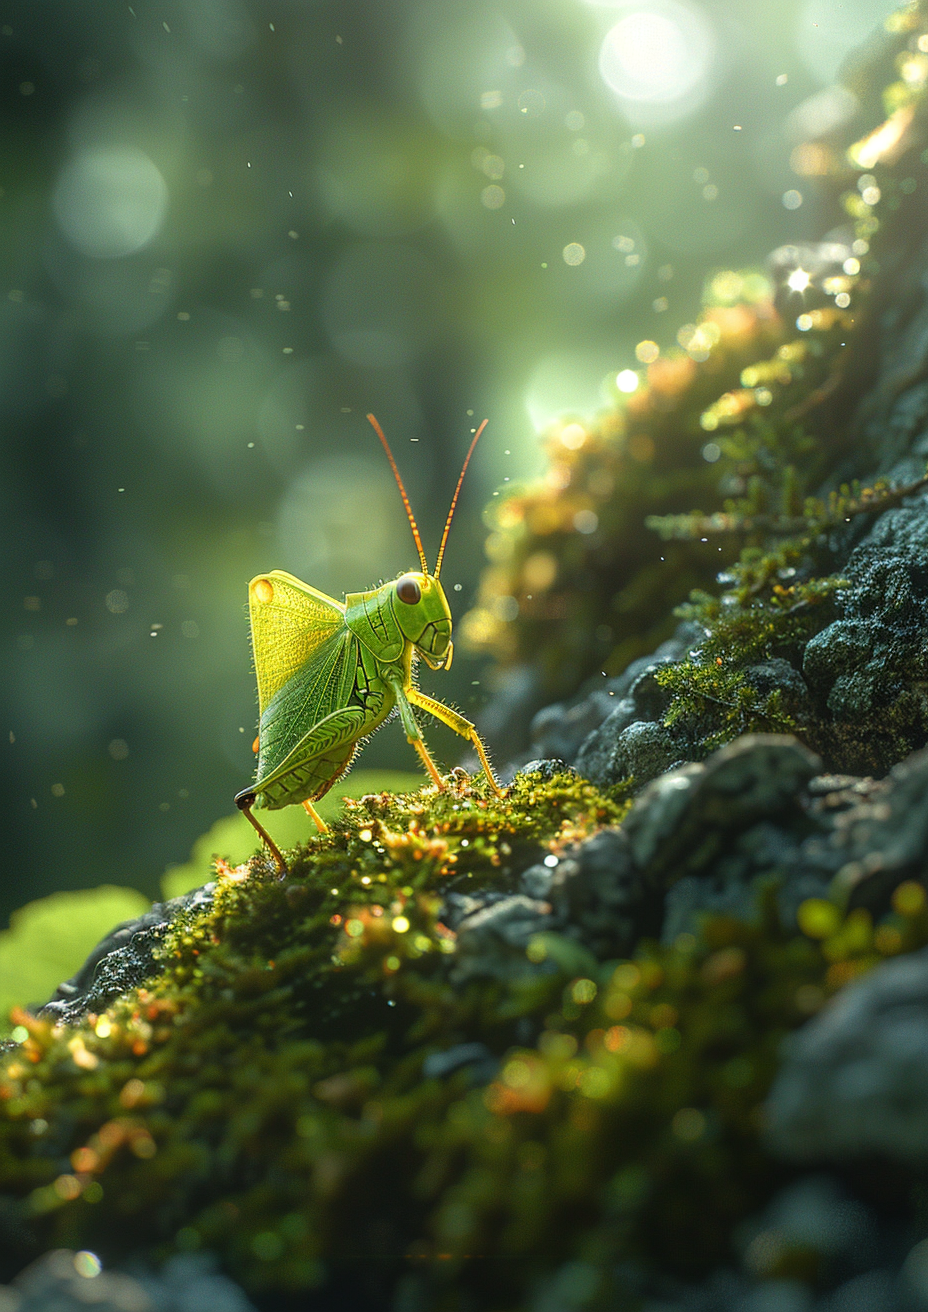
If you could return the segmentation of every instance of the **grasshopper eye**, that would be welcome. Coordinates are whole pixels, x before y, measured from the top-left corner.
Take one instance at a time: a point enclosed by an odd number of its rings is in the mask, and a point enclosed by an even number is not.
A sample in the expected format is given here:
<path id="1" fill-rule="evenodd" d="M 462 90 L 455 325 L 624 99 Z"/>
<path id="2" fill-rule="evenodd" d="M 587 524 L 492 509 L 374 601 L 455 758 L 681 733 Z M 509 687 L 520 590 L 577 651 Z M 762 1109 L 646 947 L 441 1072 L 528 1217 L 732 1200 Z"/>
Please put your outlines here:
<path id="1" fill-rule="evenodd" d="M 396 587 L 396 594 L 399 599 L 405 603 L 413 606 L 421 600 L 421 590 L 419 585 L 415 579 L 411 576 L 407 575 L 399 580 Z"/>

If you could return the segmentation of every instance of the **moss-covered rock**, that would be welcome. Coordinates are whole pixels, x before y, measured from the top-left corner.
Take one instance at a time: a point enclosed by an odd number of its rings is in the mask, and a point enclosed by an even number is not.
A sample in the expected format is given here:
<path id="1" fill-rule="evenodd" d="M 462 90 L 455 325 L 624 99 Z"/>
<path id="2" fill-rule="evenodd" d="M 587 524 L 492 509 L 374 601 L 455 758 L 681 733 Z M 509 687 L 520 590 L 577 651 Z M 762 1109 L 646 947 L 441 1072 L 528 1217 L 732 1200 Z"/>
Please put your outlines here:
<path id="1" fill-rule="evenodd" d="M 531 753 L 559 755 L 604 784 L 633 774 L 638 787 L 677 759 L 698 759 L 740 733 L 796 733 L 837 770 L 882 772 L 928 739 L 924 661 L 924 546 L 928 444 L 925 192 L 928 185 L 925 6 L 913 3 L 891 21 L 885 42 L 850 75 L 862 107 L 853 128 L 860 135 L 818 141 L 836 228 L 823 243 L 783 247 L 770 258 L 768 301 L 753 300 L 758 283 L 731 271 L 710 280 L 704 317 L 680 336 L 679 354 L 648 364 L 638 393 L 588 426 L 564 421 L 548 437 L 551 465 L 546 479 L 498 504 L 479 606 L 467 625 L 471 639 L 496 653 L 503 683 L 519 684 L 521 711 L 552 693 L 574 697 L 535 714 Z M 666 634 L 672 602 L 689 627 L 685 646 L 669 659 L 655 651 L 647 698 L 621 682 L 629 657 L 648 650 L 647 639 Z M 518 706 L 488 714 L 488 728 L 517 736 Z M 623 704 L 610 713 L 603 698 L 622 683 Z M 578 513 L 586 530 L 570 531 Z M 669 403 L 665 383 L 676 379 Z"/>
<path id="2" fill-rule="evenodd" d="M 925 89 L 928 84 L 928 9 L 913 2 L 891 20 L 886 45 L 854 74 L 863 117 L 857 143 L 819 142 L 846 225 L 820 246 L 779 251 L 769 274 L 714 276 L 703 317 L 681 334 L 681 355 L 649 363 L 646 387 L 593 425 L 564 420 L 550 436 L 550 476 L 496 509 L 489 571 L 469 633 L 521 673 L 521 709 L 603 675 L 535 723 L 537 760 L 500 797 L 456 771 L 445 789 L 354 799 L 330 831 L 293 853 L 284 879 L 260 853 L 240 865 L 220 860 L 203 890 L 159 905 L 106 941 L 43 1012 L 22 1012 L 0 1062 L 0 1255 L 10 1276 L 31 1254 L 91 1250 L 109 1265 L 211 1253 L 263 1309 L 357 1307 L 404 1312 L 560 1312 L 564 1309 L 923 1309 L 928 1301 L 924 1151 L 905 1126 L 924 1113 L 924 949 L 928 941 L 928 754 L 906 755 L 928 737 L 924 692 L 926 387 Z M 805 302 L 790 277 L 801 267 L 809 278 Z M 519 756 L 509 711 L 508 759 Z"/>
<path id="3" fill-rule="evenodd" d="M 463 1291 L 475 1306 L 525 1308 L 573 1262 L 589 1268 L 589 1299 L 631 1297 L 623 1267 L 690 1278 L 728 1257 L 731 1227 L 764 1205 L 791 1172 L 764 1144 L 761 1106 L 776 1072 L 781 1039 L 861 973 L 928 940 L 924 890 L 910 876 L 928 856 L 922 812 L 897 816 L 894 797 L 911 799 L 928 767 L 920 757 L 874 795 L 855 781 L 816 777 L 816 760 L 795 742 L 774 737 L 747 739 L 655 783 L 629 808 L 572 774 L 520 774 L 502 802 L 462 779 L 447 794 L 375 795 L 356 803 L 332 832 L 296 854 L 284 880 L 259 856 L 247 867 L 219 867 L 212 895 L 177 907 L 152 955 L 146 980 L 66 1026 L 52 1016 L 18 1017 L 29 1037 L 6 1054 L 0 1079 L 0 1180 L 8 1264 L 23 1260 L 25 1244 L 91 1249 L 111 1264 L 141 1251 L 150 1259 L 203 1246 L 258 1297 L 351 1283 L 365 1306 L 395 1306 L 401 1289 L 416 1290 L 423 1306 L 456 1307 Z M 689 921 L 681 926 L 674 894 L 689 881 Z M 872 880 L 848 885 L 847 868 L 866 866 Z M 118 959 L 96 966 L 122 980 Z"/>

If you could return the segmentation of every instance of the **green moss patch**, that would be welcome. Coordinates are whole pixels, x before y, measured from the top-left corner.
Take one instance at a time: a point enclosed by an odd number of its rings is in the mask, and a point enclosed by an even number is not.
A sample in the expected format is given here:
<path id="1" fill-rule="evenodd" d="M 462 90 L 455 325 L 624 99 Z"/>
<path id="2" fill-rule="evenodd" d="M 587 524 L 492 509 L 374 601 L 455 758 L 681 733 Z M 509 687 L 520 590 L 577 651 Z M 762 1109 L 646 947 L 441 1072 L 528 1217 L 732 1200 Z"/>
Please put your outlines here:
<path id="1" fill-rule="evenodd" d="M 410 1277 L 433 1288 L 436 1307 L 462 1289 L 499 1308 L 527 1307 L 530 1283 L 567 1260 L 583 1262 L 606 1295 L 617 1262 L 629 1257 L 692 1274 L 722 1257 L 731 1224 L 761 1203 L 782 1174 L 761 1149 L 762 1107 L 782 1037 L 863 969 L 928 939 L 924 899 L 906 898 L 875 931 L 866 913 L 807 910 L 802 934 L 786 933 L 769 907 L 753 926 L 716 916 L 669 948 L 644 943 L 633 961 L 600 961 L 569 936 L 541 933 L 528 944 L 523 969 L 505 978 L 454 980 L 455 936 L 439 919 L 445 893 L 509 889 L 524 866 L 622 818 L 626 805 L 574 777 L 529 775 L 500 800 L 462 778 L 448 794 L 374 795 L 350 804 L 345 820 L 292 856 L 291 874 L 281 881 L 262 856 L 236 868 L 220 863 L 214 907 L 176 922 L 161 949 L 162 975 L 74 1029 L 18 1016 L 29 1037 L 6 1055 L 0 1074 L 0 1179 L 9 1241 L 23 1258 L 23 1226 L 37 1246 L 89 1247 L 113 1261 L 142 1246 L 153 1256 L 204 1246 L 252 1289 L 304 1290 L 364 1265 L 388 1285 Z M 424 1076 L 426 1060 L 463 1044 L 482 1045 L 483 1061 Z"/>

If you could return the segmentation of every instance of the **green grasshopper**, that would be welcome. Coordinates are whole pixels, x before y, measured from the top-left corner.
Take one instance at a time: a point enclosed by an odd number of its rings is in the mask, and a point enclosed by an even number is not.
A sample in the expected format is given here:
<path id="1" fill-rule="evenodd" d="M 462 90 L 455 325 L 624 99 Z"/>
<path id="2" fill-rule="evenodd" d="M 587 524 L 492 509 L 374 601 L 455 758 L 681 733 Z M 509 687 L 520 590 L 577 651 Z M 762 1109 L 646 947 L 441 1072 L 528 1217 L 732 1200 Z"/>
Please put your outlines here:
<path id="1" fill-rule="evenodd" d="M 495 792 L 501 793 L 475 725 L 455 711 L 418 690 L 414 680 L 418 655 L 433 669 L 450 669 L 453 653 L 451 612 L 439 577 L 448 534 L 468 463 L 487 420 L 476 431 L 464 462 L 444 528 L 434 573 L 430 574 L 418 530 L 400 474 L 384 434 L 373 415 L 367 415 L 388 456 L 408 517 L 422 568 L 369 591 L 347 594 L 343 604 L 281 570 L 259 575 L 249 583 L 249 608 L 260 712 L 255 785 L 239 793 L 234 800 L 270 850 L 282 875 L 288 870 L 279 849 L 251 811 L 254 806 L 275 809 L 301 802 L 321 833 L 328 828 L 313 806 L 349 768 L 362 742 L 397 709 L 407 737 L 438 790 L 446 787 L 424 742 L 412 708 L 424 710 L 470 741 Z"/>

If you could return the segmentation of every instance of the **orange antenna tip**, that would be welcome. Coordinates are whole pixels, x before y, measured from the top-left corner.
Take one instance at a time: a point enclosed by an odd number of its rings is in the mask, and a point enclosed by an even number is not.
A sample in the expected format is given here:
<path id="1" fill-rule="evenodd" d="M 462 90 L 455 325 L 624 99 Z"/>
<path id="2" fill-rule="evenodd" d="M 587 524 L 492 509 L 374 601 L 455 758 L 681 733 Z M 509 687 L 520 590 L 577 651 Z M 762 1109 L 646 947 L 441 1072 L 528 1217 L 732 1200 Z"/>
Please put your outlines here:
<path id="1" fill-rule="evenodd" d="M 489 420 L 484 419 L 476 431 L 465 458 L 457 484 L 454 492 L 439 549 L 434 576 L 435 580 L 439 578 L 444 552 L 457 502 L 466 471 L 472 455 L 478 441 Z"/>
<path id="2" fill-rule="evenodd" d="M 366 417 L 376 432 L 388 458 L 403 501 L 419 556 L 423 574 L 428 574 L 427 562 L 417 525 L 412 511 L 406 491 L 387 440 L 378 422 L 373 414 L 369 413 Z"/>

